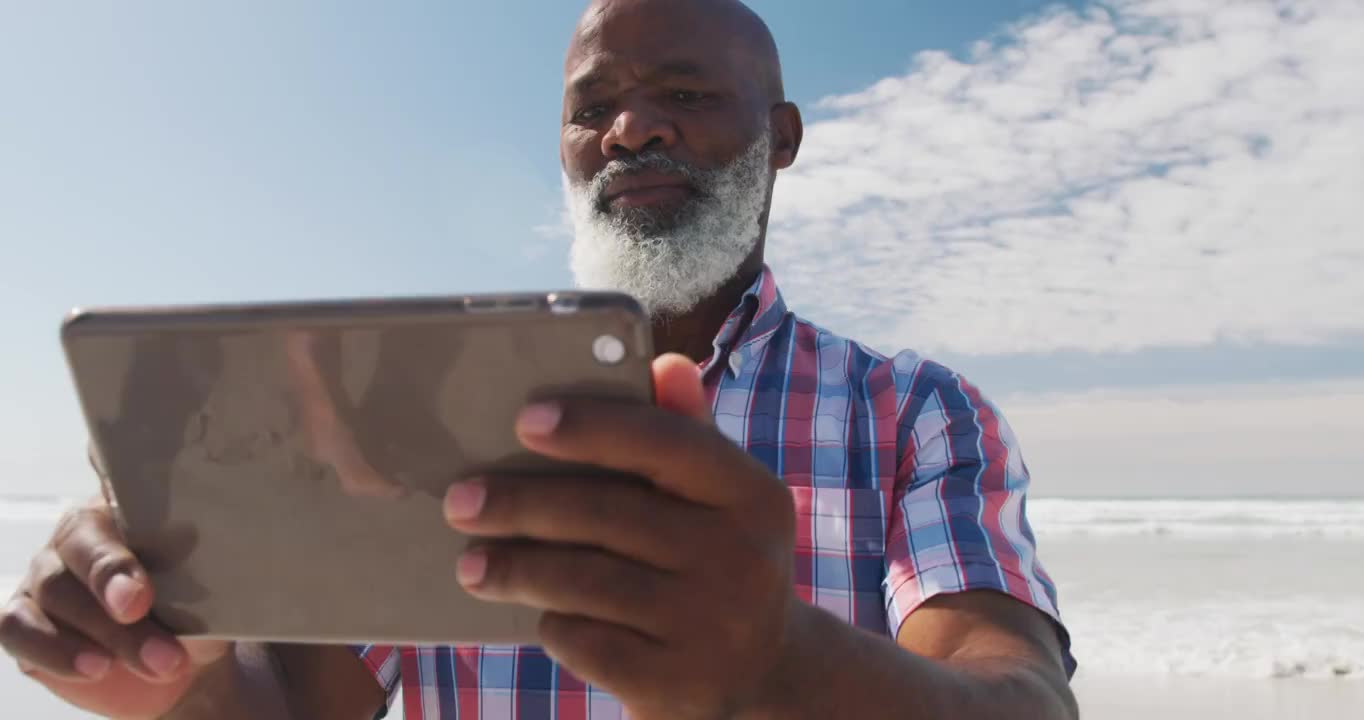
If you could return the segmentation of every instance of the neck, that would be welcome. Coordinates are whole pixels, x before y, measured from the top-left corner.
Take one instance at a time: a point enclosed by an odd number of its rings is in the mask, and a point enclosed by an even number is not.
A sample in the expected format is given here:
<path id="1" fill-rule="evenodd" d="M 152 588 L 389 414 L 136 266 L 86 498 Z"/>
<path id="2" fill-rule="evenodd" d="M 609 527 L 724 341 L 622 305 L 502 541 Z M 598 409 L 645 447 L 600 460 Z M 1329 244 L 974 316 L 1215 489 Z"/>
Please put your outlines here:
<path id="1" fill-rule="evenodd" d="M 654 344 L 656 354 L 679 353 L 698 363 L 704 362 L 713 352 L 713 342 L 720 329 L 762 270 L 762 242 L 740 266 L 736 274 L 718 290 L 684 315 L 655 319 L 653 325 Z"/>

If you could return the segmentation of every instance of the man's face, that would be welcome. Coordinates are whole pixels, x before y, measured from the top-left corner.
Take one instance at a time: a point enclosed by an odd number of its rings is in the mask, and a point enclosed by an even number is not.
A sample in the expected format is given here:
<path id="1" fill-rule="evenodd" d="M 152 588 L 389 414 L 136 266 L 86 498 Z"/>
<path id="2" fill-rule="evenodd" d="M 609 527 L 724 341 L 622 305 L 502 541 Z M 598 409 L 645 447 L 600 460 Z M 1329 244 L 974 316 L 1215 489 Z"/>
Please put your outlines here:
<path id="1" fill-rule="evenodd" d="M 576 227 L 572 267 L 581 285 L 630 291 L 656 315 L 683 314 L 730 278 L 757 244 L 772 177 L 768 106 L 746 50 L 733 31 L 694 3 L 660 2 L 610 4 L 582 27 L 567 58 L 561 150 L 568 200 Z"/>

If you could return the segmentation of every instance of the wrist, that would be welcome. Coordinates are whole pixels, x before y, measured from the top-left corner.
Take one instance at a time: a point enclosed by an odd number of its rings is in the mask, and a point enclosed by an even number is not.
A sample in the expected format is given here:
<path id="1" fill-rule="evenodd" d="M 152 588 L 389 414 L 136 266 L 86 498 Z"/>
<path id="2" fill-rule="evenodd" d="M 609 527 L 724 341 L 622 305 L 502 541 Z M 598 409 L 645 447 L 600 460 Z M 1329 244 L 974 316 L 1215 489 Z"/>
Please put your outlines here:
<path id="1" fill-rule="evenodd" d="M 179 720 L 212 717 L 223 697 L 232 694 L 241 683 L 242 666 L 237 657 L 238 646 L 231 643 L 224 644 L 216 651 L 203 651 L 192 641 L 187 644 L 191 659 L 190 667 L 181 681 L 185 689 L 174 705 L 153 720 Z"/>
<path id="2" fill-rule="evenodd" d="M 830 621 L 835 619 L 823 611 L 798 599 L 793 598 L 786 629 L 777 659 L 751 704 L 738 716 L 739 720 L 791 720 L 808 716 L 811 704 L 810 693 L 818 686 L 815 676 L 830 645 Z"/>

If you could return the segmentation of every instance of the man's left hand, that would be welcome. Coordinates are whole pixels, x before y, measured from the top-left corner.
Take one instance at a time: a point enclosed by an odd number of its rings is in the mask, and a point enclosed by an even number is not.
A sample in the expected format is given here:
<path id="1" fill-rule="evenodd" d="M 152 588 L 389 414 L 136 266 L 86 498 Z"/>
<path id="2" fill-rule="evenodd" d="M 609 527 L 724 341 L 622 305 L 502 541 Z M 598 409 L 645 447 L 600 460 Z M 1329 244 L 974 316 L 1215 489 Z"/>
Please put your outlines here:
<path id="1" fill-rule="evenodd" d="M 776 667 L 794 651 L 801 615 L 809 609 L 795 597 L 792 578 L 794 519 L 792 497 L 784 484 L 714 427 L 696 365 L 672 354 L 654 361 L 656 407 L 579 399 L 528 406 L 519 417 L 516 431 L 526 448 L 548 457 L 617 471 L 631 477 L 489 477 L 460 482 L 448 491 L 444 508 L 450 525 L 460 531 L 492 539 L 471 549 L 460 559 L 456 576 L 471 593 L 483 599 L 524 604 L 545 610 L 539 633 L 546 652 L 580 678 L 612 692 L 636 718 L 711 718 L 758 710 L 774 700 Z"/>

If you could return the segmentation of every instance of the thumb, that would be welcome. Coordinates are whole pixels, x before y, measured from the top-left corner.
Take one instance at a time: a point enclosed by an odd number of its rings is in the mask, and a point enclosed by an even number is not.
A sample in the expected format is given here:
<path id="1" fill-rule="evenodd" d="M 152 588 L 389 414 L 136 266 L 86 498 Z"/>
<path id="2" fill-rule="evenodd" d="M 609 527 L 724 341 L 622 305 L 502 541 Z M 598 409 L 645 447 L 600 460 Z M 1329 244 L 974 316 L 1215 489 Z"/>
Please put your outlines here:
<path id="1" fill-rule="evenodd" d="M 686 356 L 670 353 L 657 357 L 652 364 L 653 379 L 657 406 L 710 425 L 713 421 L 711 409 L 701 382 L 700 368 Z"/>
<path id="2" fill-rule="evenodd" d="M 201 667 L 211 664 L 224 657 L 233 648 L 233 642 L 214 639 L 201 639 L 181 638 L 180 642 L 185 649 L 194 667 Z"/>

